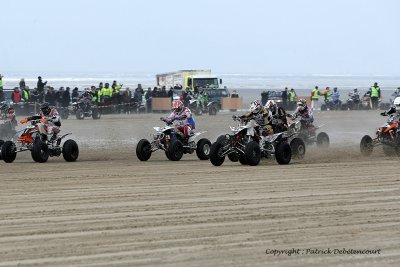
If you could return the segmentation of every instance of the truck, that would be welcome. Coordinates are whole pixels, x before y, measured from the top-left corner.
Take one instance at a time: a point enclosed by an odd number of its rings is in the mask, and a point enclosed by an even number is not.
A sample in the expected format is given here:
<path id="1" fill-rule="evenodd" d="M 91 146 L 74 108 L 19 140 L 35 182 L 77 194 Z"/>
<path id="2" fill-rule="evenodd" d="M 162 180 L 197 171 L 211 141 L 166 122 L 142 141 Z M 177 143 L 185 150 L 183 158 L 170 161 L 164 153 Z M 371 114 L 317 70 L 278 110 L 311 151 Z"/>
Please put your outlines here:
<path id="1" fill-rule="evenodd" d="M 202 88 L 212 88 L 216 89 L 220 88 L 220 84 L 222 84 L 222 79 L 218 79 L 218 77 L 212 74 L 211 75 L 211 70 L 182 70 L 175 72 L 171 72 L 159 74 L 156 75 L 157 85 L 161 87 L 164 86 L 168 89 L 168 88 L 173 87 L 177 85 L 181 85 L 183 89 L 188 88 L 193 91 L 195 87 Z"/>
<path id="2" fill-rule="evenodd" d="M 207 112 L 210 115 L 216 115 L 221 107 L 222 98 L 230 96 L 228 89 L 221 87 L 222 79 L 219 78 L 211 73 L 211 70 L 183 70 L 175 72 L 170 72 L 156 75 L 157 85 L 160 87 L 165 86 L 167 89 L 173 87 L 173 99 L 180 99 L 183 90 L 189 89 L 192 93 L 189 100 L 187 98 L 185 105 L 189 106 L 189 108 L 193 110 L 196 115 L 200 115 Z M 203 88 L 208 92 L 208 102 L 206 105 L 200 104 L 198 97 Z"/>

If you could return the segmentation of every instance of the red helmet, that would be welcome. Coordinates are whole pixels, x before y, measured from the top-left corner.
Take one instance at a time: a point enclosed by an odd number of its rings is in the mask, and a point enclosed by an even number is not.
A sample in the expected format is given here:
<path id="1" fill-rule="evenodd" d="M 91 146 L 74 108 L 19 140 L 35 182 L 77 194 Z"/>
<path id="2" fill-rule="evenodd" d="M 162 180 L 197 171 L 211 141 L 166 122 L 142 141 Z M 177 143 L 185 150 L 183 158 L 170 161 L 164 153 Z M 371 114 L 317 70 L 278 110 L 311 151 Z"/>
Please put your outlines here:
<path id="1" fill-rule="evenodd" d="M 182 111 L 184 107 L 184 106 L 183 102 L 179 100 L 175 100 L 172 105 L 172 111 L 176 113 L 178 113 Z"/>

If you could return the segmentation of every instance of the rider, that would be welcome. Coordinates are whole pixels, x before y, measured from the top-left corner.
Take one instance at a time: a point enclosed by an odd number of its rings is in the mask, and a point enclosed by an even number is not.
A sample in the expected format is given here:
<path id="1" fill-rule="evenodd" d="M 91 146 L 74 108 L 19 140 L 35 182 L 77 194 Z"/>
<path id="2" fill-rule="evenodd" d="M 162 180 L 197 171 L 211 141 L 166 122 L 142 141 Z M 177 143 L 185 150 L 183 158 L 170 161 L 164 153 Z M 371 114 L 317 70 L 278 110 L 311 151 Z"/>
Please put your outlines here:
<path id="1" fill-rule="evenodd" d="M 282 107 L 278 107 L 278 106 L 274 100 L 268 100 L 265 106 L 265 108 L 271 112 L 272 116 L 271 126 L 273 127 L 275 133 L 276 132 L 282 132 L 287 130 L 287 119 L 286 112 Z"/>
<path id="2" fill-rule="evenodd" d="M 1 103 L 0 106 L 0 119 L 5 121 L 6 120 L 10 121 L 11 123 L 11 127 L 13 127 L 13 128 L 17 126 L 17 122 L 15 118 L 15 109 L 11 107 L 8 106 L 7 103 Z"/>
<path id="3" fill-rule="evenodd" d="M 53 141 L 57 139 L 57 135 L 60 131 L 59 127 L 61 126 L 61 123 L 59 114 L 55 107 L 52 107 L 46 102 L 40 106 L 40 111 L 39 115 L 32 116 L 20 121 L 21 123 L 25 123 L 31 120 L 36 120 L 40 119 L 41 121 L 37 125 L 40 133 L 43 139 L 47 139 L 47 132 L 49 127 L 51 127 L 52 136 L 50 140 L 51 141 Z"/>
<path id="4" fill-rule="evenodd" d="M 331 94 L 332 100 L 335 105 L 339 104 L 341 103 L 340 98 L 340 92 L 339 94 L 338 89 L 339 88 L 335 87 L 334 86 L 333 91 Z"/>
<path id="5" fill-rule="evenodd" d="M 396 114 L 392 116 L 393 120 L 400 121 L 400 96 L 398 97 L 396 97 L 393 103 L 393 106 L 389 109 L 381 113 L 379 113 L 383 116 L 385 116 L 394 114 Z"/>
<path id="6" fill-rule="evenodd" d="M 187 107 L 184 106 L 183 102 L 179 100 L 175 100 L 173 103 L 172 108 L 172 112 L 169 116 L 165 118 L 160 118 L 164 121 L 169 122 L 177 121 L 176 127 L 177 131 L 178 131 L 184 135 L 184 140 L 187 141 L 191 130 L 195 129 L 195 122 L 191 114 L 191 110 Z"/>
<path id="7" fill-rule="evenodd" d="M 273 133 L 273 127 L 271 126 L 272 118 L 272 112 L 267 109 L 263 107 L 260 100 L 256 100 L 252 102 L 251 101 L 249 112 L 239 117 L 242 119 L 249 120 L 254 119 L 254 120 L 260 127 L 260 132 L 261 136 L 272 135 Z"/>
<path id="8" fill-rule="evenodd" d="M 83 106 L 83 108 L 85 112 L 89 110 L 90 108 L 90 104 L 92 103 L 92 99 L 93 97 L 89 89 L 85 89 L 85 90 L 81 96 L 80 95 L 79 100 L 82 100 Z"/>
<path id="9" fill-rule="evenodd" d="M 295 111 L 291 116 L 291 117 L 295 118 L 299 116 L 301 119 L 301 123 L 306 127 L 314 126 L 312 124 L 314 120 L 311 109 L 307 106 L 307 101 L 304 99 L 300 99 L 297 103 L 297 107 Z"/>

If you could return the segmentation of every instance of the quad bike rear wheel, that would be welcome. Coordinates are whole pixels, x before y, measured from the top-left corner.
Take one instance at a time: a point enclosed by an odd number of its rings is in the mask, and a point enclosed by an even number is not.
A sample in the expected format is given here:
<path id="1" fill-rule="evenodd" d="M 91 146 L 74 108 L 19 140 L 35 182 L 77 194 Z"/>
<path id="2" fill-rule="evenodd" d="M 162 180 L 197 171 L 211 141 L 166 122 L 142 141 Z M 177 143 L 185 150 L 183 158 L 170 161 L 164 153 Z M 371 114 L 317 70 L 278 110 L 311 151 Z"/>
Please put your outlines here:
<path id="1" fill-rule="evenodd" d="M 316 140 L 317 146 L 317 147 L 324 148 L 330 147 L 329 146 L 329 144 L 330 142 L 328 134 L 324 132 L 320 132 L 317 136 L 317 142 Z"/>
<path id="2" fill-rule="evenodd" d="M 63 145 L 62 151 L 63 157 L 67 162 L 72 162 L 76 161 L 79 155 L 79 148 L 77 144 L 74 140 L 68 139 Z"/>
<path id="3" fill-rule="evenodd" d="M 258 165 L 261 159 L 261 150 L 257 142 L 253 141 L 248 142 L 245 147 L 245 152 L 244 154 L 247 164 L 251 166 L 255 166 Z"/>
<path id="4" fill-rule="evenodd" d="M 2 140 L 0 140 L 0 160 L 2 160 L 1 153 L 2 146 L 4 143 L 4 141 Z"/>
<path id="5" fill-rule="evenodd" d="M 197 143 L 196 153 L 198 158 L 201 160 L 208 160 L 210 157 L 210 153 L 211 143 L 208 139 L 204 138 L 201 138 Z"/>
<path id="6" fill-rule="evenodd" d="M 45 142 L 38 140 L 36 140 L 33 145 L 33 148 L 31 152 L 32 159 L 36 162 L 41 163 L 46 163 L 49 157 L 49 153 L 47 144 Z"/>
<path id="7" fill-rule="evenodd" d="M 78 109 L 77 111 L 76 109 L 76 119 L 79 120 L 83 120 L 85 117 L 84 113 L 82 109 Z"/>
<path id="8" fill-rule="evenodd" d="M 212 144 L 210 150 L 210 159 L 211 163 L 215 166 L 221 166 L 223 163 L 225 159 L 225 156 L 220 156 L 220 151 L 223 147 L 224 146 L 222 142 L 216 142 Z"/>
<path id="9" fill-rule="evenodd" d="M 370 156 L 372 154 L 373 150 L 373 142 L 372 138 L 368 135 L 366 135 L 362 137 L 360 144 L 360 150 L 362 155 L 365 156 Z"/>
<path id="10" fill-rule="evenodd" d="M 142 161 L 146 161 L 150 159 L 152 153 L 151 149 L 151 145 L 149 141 L 145 139 L 141 139 L 138 143 L 136 149 L 136 154 L 139 160 Z"/>
<path id="11" fill-rule="evenodd" d="M 17 154 L 16 151 L 16 147 L 13 141 L 5 141 L 1 147 L 1 158 L 7 163 L 12 163 L 15 159 Z"/>
<path id="12" fill-rule="evenodd" d="M 302 139 L 298 138 L 294 138 L 290 143 L 290 145 L 292 152 L 292 157 L 298 159 L 303 159 L 306 151 L 306 147 L 304 142 Z"/>
<path id="13" fill-rule="evenodd" d="M 181 141 L 177 140 L 172 140 L 170 144 L 169 143 L 168 151 L 169 159 L 173 161 L 178 161 L 182 158 L 183 154 L 183 145 Z"/>
<path id="14" fill-rule="evenodd" d="M 280 142 L 282 143 L 278 143 L 276 147 L 275 157 L 278 164 L 284 165 L 289 164 L 291 160 L 292 154 L 291 146 L 287 143 L 285 142 Z"/>

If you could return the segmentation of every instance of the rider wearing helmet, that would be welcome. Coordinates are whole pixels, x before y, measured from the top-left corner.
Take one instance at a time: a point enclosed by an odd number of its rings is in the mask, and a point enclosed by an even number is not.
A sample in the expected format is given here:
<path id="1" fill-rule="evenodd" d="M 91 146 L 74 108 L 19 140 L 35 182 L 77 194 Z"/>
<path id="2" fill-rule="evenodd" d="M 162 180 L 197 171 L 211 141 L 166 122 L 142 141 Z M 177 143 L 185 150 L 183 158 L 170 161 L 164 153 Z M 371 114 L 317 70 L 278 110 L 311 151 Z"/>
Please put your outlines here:
<path id="1" fill-rule="evenodd" d="M 195 122 L 192 116 L 191 111 L 189 108 L 184 106 L 183 102 L 179 100 L 175 100 L 173 103 L 172 108 L 172 112 L 169 116 L 165 118 L 160 118 L 164 121 L 169 122 L 177 121 L 176 126 L 177 131 L 178 131 L 184 134 L 184 138 L 186 142 L 187 141 L 191 130 L 195 129 Z"/>
<path id="2" fill-rule="evenodd" d="M 282 107 L 278 107 L 277 103 L 273 100 L 268 100 L 265 106 L 265 109 L 269 110 L 271 112 L 272 116 L 271 126 L 272 126 L 275 132 L 282 132 L 287 130 L 287 116 L 286 112 Z"/>
<path id="3" fill-rule="evenodd" d="M 301 120 L 302 124 L 307 124 L 304 126 L 310 126 L 313 122 L 313 116 L 311 110 L 307 105 L 307 101 L 304 99 L 300 99 L 297 103 L 297 107 L 295 111 L 295 112 L 290 116 L 294 118 L 298 117 L 301 117 Z"/>
<path id="4" fill-rule="evenodd" d="M 7 116 L 8 104 L 4 102 L 1 102 L 0 105 L 0 119 L 5 119 Z"/>
<path id="5" fill-rule="evenodd" d="M 255 122 L 261 127 L 260 130 L 260 134 L 263 135 L 268 135 L 273 134 L 273 129 L 271 129 L 271 127 L 272 115 L 270 111 L 264 108 L 259 100 L 254 100 L 256 101 L 251 102 L 249 110 L 249 112 L 239 117 L 242 119 L 249 120 L 254 119 Z"/>
<path id="6" fill-rule="evenodd" d="M 396 97 L 393 103 L 393 106 L 389 109 L 388 110 L 381 113 L 379 113 L 383 116 L 385 116 L 395 114 L 393 117 L 393 119 L 399 121 L 400 119 L 400 96 L 398 97 Z"/>
<path id="7" fill-rule="evenodd" d="M 15 113 L 15 109 L 13 107 L 9 107 L 7 103 L 0 103 L 0 119 L 4 121 L 9 121 L 12 128 L 14 128 L 17 126 L 17 122 L 15 118 L 16 117 Z M 2 124 L 1 122 L 0 124 Z"/>
<path id="8" fill-rule="evenodd" d="M 42 136 L 42 140 L 46 140 L 48 131 L 52 130 L 51 131 L 52 135 L 50 142 L 56 140 L 57 136 L 57 135 L 60 131 L 59 127 L 61 126 L 61 123 L 59 114 L 55 107 L 51 107 L 47 101 L 40 106 L 40 111 L 39 115 L 32 116 L 20 121 L 21 123 L 25 123 L 31 120 L 33 120 L 44 119 L 44 120 L 37 124 L 37 125 Z"/>

